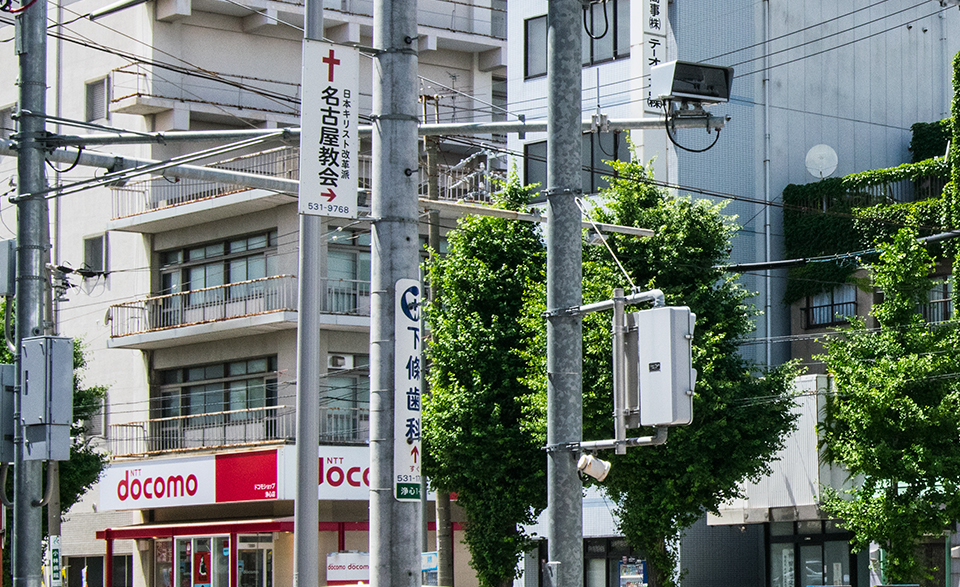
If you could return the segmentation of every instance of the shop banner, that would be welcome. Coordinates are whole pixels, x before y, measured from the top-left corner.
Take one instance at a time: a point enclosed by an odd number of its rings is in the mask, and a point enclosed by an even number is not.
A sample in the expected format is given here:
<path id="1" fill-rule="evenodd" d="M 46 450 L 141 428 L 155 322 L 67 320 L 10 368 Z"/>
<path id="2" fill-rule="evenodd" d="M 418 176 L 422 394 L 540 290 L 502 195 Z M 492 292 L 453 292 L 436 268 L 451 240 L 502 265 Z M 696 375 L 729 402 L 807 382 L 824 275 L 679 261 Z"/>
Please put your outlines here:
<path id="1" fill-rule="evenodd" d="M 106 469 L 100 483 L 100 508 L 107 510 L 140 509 L 217 503 L 276 499 L 278 489 L 277 450 L 270 450 L 176 459 L 150 460 L 133 463 L 116 463 Z"/>
<path id="2" fill-rule="evenodd" d="M 340 552 L 338 553 L 329 553 L 327 557 L 326 578 L 326 585 L 356 585 L 360 583 L 369 584 L 369 554 L 362 552 Z"/>

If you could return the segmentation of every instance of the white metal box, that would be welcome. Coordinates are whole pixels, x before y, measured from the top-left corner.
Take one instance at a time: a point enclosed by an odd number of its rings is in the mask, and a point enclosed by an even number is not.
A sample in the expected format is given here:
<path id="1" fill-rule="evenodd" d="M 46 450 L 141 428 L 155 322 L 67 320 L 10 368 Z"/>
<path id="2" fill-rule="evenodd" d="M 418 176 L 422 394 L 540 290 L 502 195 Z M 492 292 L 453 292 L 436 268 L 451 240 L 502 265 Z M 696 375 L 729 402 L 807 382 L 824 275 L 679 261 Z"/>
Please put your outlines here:
<path id="1" fill-rule="evenodd" d="M 692 341 L 696 317 L 688 307 L 664 307 L 637 312 L 635 316 L 638 326 L 639 351 L 638 374 L 640 397 L 640 421 L 642 426 L 666 426 L 691 424 L 693 417 L 693 396 L 697 372 L 692 368 Z"/>

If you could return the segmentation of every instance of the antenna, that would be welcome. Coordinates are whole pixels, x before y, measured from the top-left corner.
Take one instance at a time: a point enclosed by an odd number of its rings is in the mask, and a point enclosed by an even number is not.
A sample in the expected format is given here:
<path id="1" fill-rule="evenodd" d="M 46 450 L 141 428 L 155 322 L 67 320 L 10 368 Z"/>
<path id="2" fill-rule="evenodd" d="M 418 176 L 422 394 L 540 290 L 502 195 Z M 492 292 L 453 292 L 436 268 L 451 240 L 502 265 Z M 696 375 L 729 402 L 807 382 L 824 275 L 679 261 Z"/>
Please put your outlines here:
<path id="1" fill-rule="evenodd" d="M 812 147 L 808 152 L 805 159 L 806 168 L 810 174 L 819 179 L 826 178 L 833 174 L 837 167 L 838 163 L 838 157 L 836 151 L 828 145 L 824 144 L 819 144 Z"/>

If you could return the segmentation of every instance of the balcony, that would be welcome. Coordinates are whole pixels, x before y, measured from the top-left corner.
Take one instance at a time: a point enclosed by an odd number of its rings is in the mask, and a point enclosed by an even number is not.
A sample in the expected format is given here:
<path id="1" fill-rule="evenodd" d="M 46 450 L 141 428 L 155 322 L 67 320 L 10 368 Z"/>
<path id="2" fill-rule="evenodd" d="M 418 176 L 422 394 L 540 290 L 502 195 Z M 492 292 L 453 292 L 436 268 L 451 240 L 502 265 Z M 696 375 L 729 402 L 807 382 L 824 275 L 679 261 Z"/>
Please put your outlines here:
<path id="1" fill-rule="evenodd" d="M 110 71 L 110 108 L 111 112 L 141 115 L 148 115 L 179 109 L 189 110 L 191 117 L 215 122 L 225 120 L 235 124 L 238 118 L 254 124 L 270 122 L 293 126 L 299 124 L 300 106 L 300 84 L 220 72 L 210 72 L 205 76 L 187 76 L 164 70 L 156 70 L 151 66 L 141 63 L 132 63 Z"/>
<path id="2" fill-rule="evenodd" d="M 112 187 L 112 220 L 108 222 L 108 229 L 153 234 L 261 211 L 298 201 L 295 195 L 274 193 L 233 184 L 182 179 L 172 181 L 161 177 Z M 441 166 L 439 178 L 440 199 L 447 201 L 480 202 L 488 203 L 498 181 L 506 176 L 501 170 L 490 170 L 492 156 L 482 151 L 453 166 Z M 211 166 L 292 179 L 299 179 L 299 147 L 285 146 L 255 154 L 241 156 L 217 163 Z M 360 210 L 368 208 L 372 171 L 371 156 L 361 156 L 358 160 Z M 427 197 L 428 171 L 422 165 L 419 180 L 419 195 Z"/>
<path id="3" fill-rule="evenodd" d="M 932 324 L 942 323 L 952 319 L 953 307 L 951 299 L 933 300 L 920 306 L 920 312 L 925 322 Z"/>
<path id="4" fill-rule="evenodd" d="M 108 343 L 109 348 L 152 349 L 218 340 L 228 336 L 245 336 L 296 328 L 297 322 L 297 279 L 290 274 L 153 297 L 115 305 L 110 308 L 111 337 Z M 370 286 L 369 281 L 324 279 L 320 293 L 321 327 L 334 330 L 365 330 L 369 325 L 370 305 Z"/>
<path id="5" fill-rule="evenodd" d="M 164 417 L 111 425 L 108 434 L 108 445 L 113 458 L 141 457 L 160 454 L 275 444 L 294 443 L 296 430 L 295 409 L 291 404 L 172 417 Z M 369 438 L 369 409 L 322 406 L 320 410 L 320 444 L 365 444 Z"/>
<path id="6" fill-rule="evenodd" d="M 240 185 L 180 178 L 172 180 L 160 177 L 112 187 L 112 219 L 108 224 L 108 229 L 144 233 L 156 233 L 257 212 L 298 201 L 296 195 L 269 192 Z M 229 169 L 289 179 L 299 179 L 299 149 L 294 147 L 279 147 L 254 154 L 235 157 L 210 166 L 216 168 Z"/>

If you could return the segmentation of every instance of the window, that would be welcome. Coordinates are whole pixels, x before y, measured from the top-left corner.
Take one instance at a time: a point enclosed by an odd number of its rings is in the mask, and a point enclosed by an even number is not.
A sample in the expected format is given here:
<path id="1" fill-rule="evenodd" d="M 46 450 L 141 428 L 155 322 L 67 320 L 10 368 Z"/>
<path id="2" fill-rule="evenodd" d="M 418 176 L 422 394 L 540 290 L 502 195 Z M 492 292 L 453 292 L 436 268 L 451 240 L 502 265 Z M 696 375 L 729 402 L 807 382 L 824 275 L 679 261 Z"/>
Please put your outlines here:
<path id="1" fill-rule="evenodd" d="M 847 317 L 855 315 L 857 311 L 856 302 L 856 290 L 853 285 L 847 284 L 826 292 L 807 298 L 807 307 L 803 310 L 804 316 L 805 328 L 811 328 L 841 324 L 847 322 Z"/>
<path id="2" fill-rule="evenodd" d="M 364 442 L 369 436 L 369 356 L 359 354 L 333 353 L 328 356 L 328 374 L 321 386 L 321 442 Z"/>
<path id="3" fill-rule="evenodd" d="M 524 77 L 529 78 L 541 76 L 547 74 L 547 17 L 546 15 L 524 20 L 524 38 L 525 42 L 524 65 Z"/>
<path id="4" fill-rule="evenodd" d="M 162 295 L 190 292 L 186 301 L 188 305 L 222 302 L 228 299 L 238 299 L 262 293 L 263 285 L 246 282 L 276 275 L 276 231 L 264 233 L 180 249 L 160 252 L 161 277 L 160 282 Z M 218 287 L 230 284 L 238 284 L 228 288 Z"/>
<path id="5" fill-rule="evenodd" d="M 106 234 L 98 235 L 84 238 L 83 243 L 83 271 L 81 275 L 88 277 L 105 274 L 107 270 L 106 243 Z"/>
<path id="6" fill-rule="evenodd" d="M 87 82 L 85 86 L 85 95 L 86 105 L 85 120 L 89 122 L 108 119 L 108 100 L 109 78 L 105 77 L 93 81 Z"/>
<path id="7" fill-rule="evenodd" d="M 585 16 L 586 25 L 582 30 L 582 57 L 584 65 L 591 65 L 629 56 L 630 45 L 629 22 L 629 0 L 616 0 L 607 2 L 591 4 Z M 592 39 L 588 33 L 587 25 L 592 36 L 602 36 L 597 39 Z"/>
<path id="8" fill-rule="evenodd" d="M 811 520 L 798 522 L 774 522 L 770 524 L 769 553 L 769 586 L 774 587 L 798 587 L 822 585 L 857 585 L 857 570 L 856 557 L 851 552 L 848 532 L 838 531 L 832 521 Z"/>
<path id="9" fill-rule="evenodd" d="M 935 281 L 934 285 L 928 293 L 927 299 L 927 303 L 921 306 L 921 313 L 925 321 L 929 323 L 937 323 L 947 321 L 952 319 L 952 288 L 950 279 L 940 279 Z"/>
<path id="10" fill-rule="evenodd" d="M 604 3 L 592 3 L 583 16 L 582 37 L 582 59 L 585 66 L 628 57 L 630 53 L 630 0 L 612 0 Z M 524 20 L 524 78 L 532 78 L 547 74 L 547 15 Z"/>
<path id="11" fill-rule="evenodd" d="M 326 296 L 324 312 L 369 315 L 370 309 L 371 256 L 370 252 L 371 234 L 366 231 L 339 230 L 331 233 L 328 238 Z"/>
<path id="12" fill-rule="evenodd" d="M 274 415 L 267 408 L 277 406 L 277 376 L 276 357 L 261 357 L 251 359 L 164 370 L 157 373 L 160 383 L 158 399 L 159 407 L 157 416 L 162 419 L 161 424 L 170 428 L 206 426 L 258 419 Z"/>
<path id="13" fill-rule="evenodd" d="M 594 193 L 608 186 L 608 177 L 614 175 L 613 169 L 605 162 L 613 160 L 629 161 L 631 156 L 626 133 L 583 133 L 582 153 L 582 193 Z M 546 141 L 524 145 L 524 179 L 527 184 L 539 183 L 543 190 L 547 185 L 547 166 L 546 162 L 547 150 Z"/>

